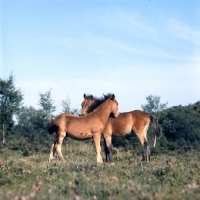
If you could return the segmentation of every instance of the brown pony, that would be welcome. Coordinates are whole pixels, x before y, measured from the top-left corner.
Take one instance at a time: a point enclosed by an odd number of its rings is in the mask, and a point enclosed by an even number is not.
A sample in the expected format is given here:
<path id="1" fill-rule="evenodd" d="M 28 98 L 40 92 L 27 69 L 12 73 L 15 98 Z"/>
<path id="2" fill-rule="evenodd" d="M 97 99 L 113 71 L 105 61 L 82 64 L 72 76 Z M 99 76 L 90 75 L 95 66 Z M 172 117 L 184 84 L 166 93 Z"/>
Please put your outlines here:
<path id="1" fill-rule="evenodd" d="M 68 136 L 74 139 L 81 140 L 87 139 L 93 137 L 95 145 L 97 156 L 97 162 L 102 163 L 103 161 L 101 155 L 100 139 L 106 123 L 111 113 L 115 116 L 113 117 L 118 117 L 119 113 L 118 108 L 118 103 L 115 98 L 115 97 L 114 93 L 108 98 L 103 98 L 99 99 L 99 106 L 91 113 L 85 116 L 80 117 L 65 113 L 59 115 L 55 118 L 47 123 L 47 129 L 50 134 L 51 134 L 56 131 L 57 135 L 57 139 L 52 146 L 50 154 L 50 159 L 54 158 L 53 157 L 54 152 L 57 151 L 58 154 L 61 158 L 64 162 L 64 158 L 61 151 L 61 146 L 64 138 Z"/>
<path id="2" fill-rule="evenodd" d="M 139 110 L 133 110 L 135 111 L 120 113 L 120 114 L 118 118 L 114 118 L 110 117 L 109 118 L 107 122 L 103 131 L 104 141 L 105 147 L 106 161 L 108 162 L 112 162 L 111 143 L 111 136 L 124 136 L 133 132 L 133 130 L 139 139 L 143 147 L 143 161 L 145 161 L 149 162 L 150 160 L 150 149 L 147 138 L 147 132 L 149 127 L 150 121 L 153 123 L 153 126 L 156 132 L 155 136 L 155 140 L 156 142 L 156 137 L 160 137 L 161 135 L 161 130 L 156 119 L 153 115 L 147 113 Z M 81 115 L 85 115 L 92 112 L 98 105 L 98 99 L 96 98 L 91 95 L 85 95 L 84 93 L 84 100 L 81 105 L 82 106 Z M 109 94 L 105 98 L 109 98 Z M 154 141 L 154 145 L 155 147 L 155 143 Z"/>

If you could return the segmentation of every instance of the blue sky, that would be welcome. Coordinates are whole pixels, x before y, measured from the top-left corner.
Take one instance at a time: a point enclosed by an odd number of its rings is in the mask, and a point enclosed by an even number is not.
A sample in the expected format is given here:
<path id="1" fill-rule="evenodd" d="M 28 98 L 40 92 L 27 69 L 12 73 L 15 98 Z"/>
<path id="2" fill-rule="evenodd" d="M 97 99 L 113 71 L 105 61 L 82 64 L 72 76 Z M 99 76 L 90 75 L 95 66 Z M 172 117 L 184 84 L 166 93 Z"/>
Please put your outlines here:
<path id="1" fill-rule="evenodd" d="M 50 0 L 23 0 L 13 1 L 1 0 L 0 5 L 1 32 L 0 45 L 0 77 L 6 79 L 12 72 L 15 77 L 17 87 L 21 89 L 24 95 L 24 105 L 38 107 L 39 93 L 44 93 L 51 88 L 53 98 L 57 107 L 57 113 L 61 112 L 61 101 L 70 98 L 72 108 L 80 108 L 84 93 L 92 94 L 98 97 L 106 93 L 111 92 L 115 94 L 121 112 L 141 109 L 141 105 L 146 103 L 145 97 L 152 94 L 161 97 L 161 103 L 168 102 L 168 107 L 179 105 L 186 105 L 197 102 L 200 98 L 200 1 L 196 0 L 132 0 L 128 1 L 106 0 Z"/>

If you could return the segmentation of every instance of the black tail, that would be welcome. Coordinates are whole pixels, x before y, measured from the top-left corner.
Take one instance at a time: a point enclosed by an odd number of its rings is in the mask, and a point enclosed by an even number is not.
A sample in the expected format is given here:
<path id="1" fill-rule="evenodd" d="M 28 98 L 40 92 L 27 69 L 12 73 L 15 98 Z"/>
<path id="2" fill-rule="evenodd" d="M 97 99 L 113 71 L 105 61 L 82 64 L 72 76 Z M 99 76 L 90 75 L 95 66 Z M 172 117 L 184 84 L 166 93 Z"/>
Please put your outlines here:
<path id="1" fill-rule="evenodd" d="M 46 127 L 48 132 L 50 133 L 48 134 L 52 134 L 57 131 L 58 127 L 57 126 L 54 122 L 54 118 L 52 118 L 48 120 L 47 123 Z"/>
<path id="2" fill-rule="evenodd" d="M 162 131 L 161 128 L 158 123 L 157 119 L 155 118 L 156 117 L 150 114 L 149 117 L 151 121 L 153 124 L 153 126 L 156 132 L 156 137 L 158 137 L 158 138 L 162 135 Z"/>

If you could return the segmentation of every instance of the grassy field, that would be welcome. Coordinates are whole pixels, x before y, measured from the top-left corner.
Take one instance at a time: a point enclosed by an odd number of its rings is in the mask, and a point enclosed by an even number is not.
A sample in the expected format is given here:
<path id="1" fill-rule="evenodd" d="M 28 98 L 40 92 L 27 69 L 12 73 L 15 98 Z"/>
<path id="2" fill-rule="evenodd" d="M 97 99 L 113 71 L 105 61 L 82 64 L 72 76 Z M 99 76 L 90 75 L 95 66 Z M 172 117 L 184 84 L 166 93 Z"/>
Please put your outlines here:
<path id="1" fill-rule="evenodd" d="M 69 140 L 67 144 L 63 145 L 63 154 L 67 161 L 66 163 L 61 163 L 58 157 L 49 163 L 48 161 L 49 155 L 49 147 L 45 147 L 37 152 L 33 151 L 28 153 L 18 149 L 9 147 L 0 148 L 0 199 L 4 200 L 9 199 L 19 199 L 23 200 L 34 199 L 73 199 L 78 200 L 87 199 L 109 199 L 113 200 L 122 199 L 177 199 L 200 199 L 200 152 L 192 150 L 187 151 L 183 150 L 161 154 L 152 155 L 150 163 L 141 162 L 141 152 L 137 152 L 132 149 L 127 150 L 114 148 L 113 154 L 114 164 L 96 164 L 96 153 L 92 141 L 82 142 Z"/>

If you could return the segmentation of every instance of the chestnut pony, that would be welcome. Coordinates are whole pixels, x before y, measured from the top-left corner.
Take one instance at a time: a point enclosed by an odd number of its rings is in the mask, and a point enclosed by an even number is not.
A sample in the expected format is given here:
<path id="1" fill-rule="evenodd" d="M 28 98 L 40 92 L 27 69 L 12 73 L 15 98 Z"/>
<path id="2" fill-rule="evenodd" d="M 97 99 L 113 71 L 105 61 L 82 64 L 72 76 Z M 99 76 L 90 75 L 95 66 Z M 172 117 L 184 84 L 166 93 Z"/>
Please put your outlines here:
<path id="1" fill-rule="evenodd" d="M 98 164 L 103 162 L 101 155 L 100 139 L 106 123 L 111 113 L 115 116 L 113 117 L 118 117 L 119 113 L 118 108 L 118 103 L 115 98 L 115 97 L 114 93 L 108 98 L 102 98 L 98 99 L 99 101 L 98 107 L 91 113 L 85 116 L 78 117 L 71 114 L 65 113 L 62 114 L 47 122 L 47 129 L 50 134 L 51 134 L 56 131 L 57 135 L 57 139 L 52 146 L 49 159 L 52 159 L 55 152 L 55 150 L 64 162 L 65 160 L 61 151 L 61 146 L 64 138 L 68 136 L 74 139 L 81 140 L 87 139 L 93 137 L 95 145 L 97 156 L 97 160 Z"/>
<path id="2" fill-rule="evenodd" d="M 143 161 L 145 161 L 149 162 L 150 160 L 150 149 L 149 144 L 147 138 L 147 133 L 149 126 L 150 122 L 152 122 L 156 133 L 155 136 L 155 140 L 154 145 L 155 147 L 156 137 L 160 137 L 162 133 L 160 128 L 158 124 L 158 122 L 154 116 L 148 113 L 138 110 L 128 112 L 120 113 L 119 117 L 115 118 L 111 117 L 110 116 L 107 122 L 103 131 L 105 149 L 106 159 L 107 162 L 112 162 L 112 158 L 111 147 L 112 149 L 111 138 L 113 136 L 124 136 L 133 132 L 135 132 L 135 133 L 139 139 L 143 147 Z M 94 95 L 85 95 L 84 93 L 84 100 L 81 105 L 82 106 L 81 115 L 86 115 L 86 117 L 88 113 L 92 113 L 94 109 L 98 106 L 98 99 L 94 97 L 92 96 Z M 109 93 L 105 98 L 109 98 Z"/>

